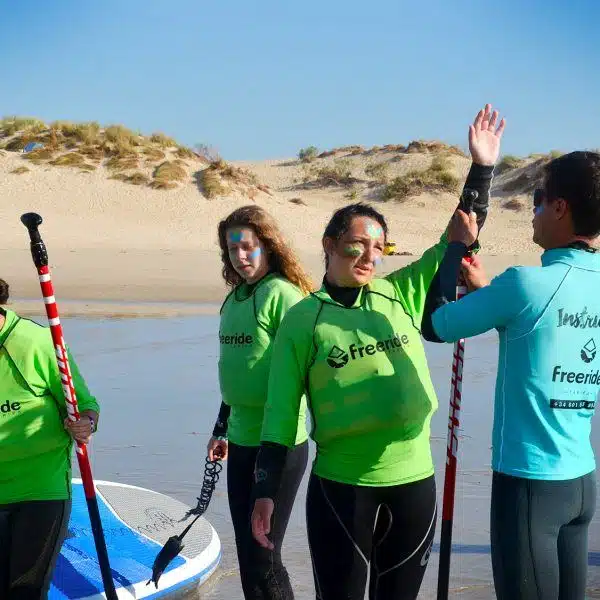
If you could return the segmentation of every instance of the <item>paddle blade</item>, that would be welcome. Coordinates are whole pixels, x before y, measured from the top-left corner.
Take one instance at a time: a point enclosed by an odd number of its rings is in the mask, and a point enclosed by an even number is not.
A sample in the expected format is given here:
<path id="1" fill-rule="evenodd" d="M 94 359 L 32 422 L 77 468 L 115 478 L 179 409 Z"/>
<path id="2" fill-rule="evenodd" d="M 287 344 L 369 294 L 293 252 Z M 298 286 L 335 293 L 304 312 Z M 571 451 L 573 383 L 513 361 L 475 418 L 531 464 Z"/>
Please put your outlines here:
<path id="1" fill-rule="evenodd" d="M 178 536 L 171 536 L 158 554 L 153 564 L 152 577 L 147 583 L 147 585 L 153 581 L 157 590 L 158 587 L 158 581 L 167 567 L 174 558 L 180 553 L 184 546 Z"/>

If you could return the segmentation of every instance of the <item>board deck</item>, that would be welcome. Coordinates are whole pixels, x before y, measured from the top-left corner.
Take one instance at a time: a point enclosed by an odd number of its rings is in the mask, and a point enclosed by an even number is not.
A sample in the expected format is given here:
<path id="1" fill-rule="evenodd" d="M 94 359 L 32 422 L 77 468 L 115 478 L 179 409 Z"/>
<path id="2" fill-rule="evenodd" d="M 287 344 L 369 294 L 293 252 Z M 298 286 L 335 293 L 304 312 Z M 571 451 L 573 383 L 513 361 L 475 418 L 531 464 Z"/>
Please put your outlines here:
<path id="1" fill-rule="evenodd" d="M 160 579 L 158 590 L 153 584 L 145 585 L 151 576 L 153 562 L 161 548 L 171 535 L 179 535 L 192 518 L 182 520 L 189 507 L 173 498 L 144 488 L 105 481 L 96 481 L 98 503 L 114 580 L 120 600 L 176 598 L 204 583 L 216 569 L 221 557 L 221 544 L 216 531 L 203 516 L 198 520 L 185 537 L 183 550 L 171 563 Z M 48 600 L 98 600 L 105 598 L 81 479 L 73 479 L 73 503 L 68 535 L 62 547 L 54 572 Z"/>

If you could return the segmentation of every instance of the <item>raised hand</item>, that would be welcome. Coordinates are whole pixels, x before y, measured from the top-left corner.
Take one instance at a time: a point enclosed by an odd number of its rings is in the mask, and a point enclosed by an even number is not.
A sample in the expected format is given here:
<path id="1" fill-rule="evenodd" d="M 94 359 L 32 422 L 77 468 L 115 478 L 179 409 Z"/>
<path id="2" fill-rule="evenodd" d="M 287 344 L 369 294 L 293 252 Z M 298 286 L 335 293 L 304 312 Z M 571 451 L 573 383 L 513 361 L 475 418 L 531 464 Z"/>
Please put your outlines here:
<path id="1" fill-rule="evenodd" d="M 506 123 L 505 118 L 501 119 L 497 127 L 496 126 L 498 119 L 500 113 L 496 110 L 492 111 L 492 104 L 486 104 L 485 108 L 479 111 L 473 123 L 469 128 L 469 148 L 473 162 L 482 165 L 493 166 L 499 157 L 501 140 Z"/>

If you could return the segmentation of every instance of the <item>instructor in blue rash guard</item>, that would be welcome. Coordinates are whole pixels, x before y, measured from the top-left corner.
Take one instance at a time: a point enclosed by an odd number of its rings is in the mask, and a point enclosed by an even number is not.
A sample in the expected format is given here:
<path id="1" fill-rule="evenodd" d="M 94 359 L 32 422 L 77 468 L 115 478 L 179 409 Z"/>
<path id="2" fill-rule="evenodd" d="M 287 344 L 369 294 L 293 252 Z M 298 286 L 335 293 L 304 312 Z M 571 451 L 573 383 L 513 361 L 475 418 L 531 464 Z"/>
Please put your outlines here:
<path id="1" fill-rule="evenodd" d="M 591 246 L 600 234 L 600 153 L 578 151 L 559 157 L 545 166 L 543 186 L 534 192 L 533 241 L 543 248 L 540 267 L 511 267 L 488 284 L 478 257 L 470 264 L 463 259 L 467 248 L 458 243 L 450 244 L 428 294 L 422 328 L 426 340 L 450 342 L 497 328 L 500 340 L 498 376 L 496 386 L 493 435 L 491 519 L 491 553 L 496 592 L 498 600 L 581 600 L 585 599 L 589 524 L 595 511 L 596 493 L 595 458 L 590 441 L 591 423 L 600 386 L 600 254 Z M 472 293 L 455 302 L 455 287 L 460 268 Z"/>

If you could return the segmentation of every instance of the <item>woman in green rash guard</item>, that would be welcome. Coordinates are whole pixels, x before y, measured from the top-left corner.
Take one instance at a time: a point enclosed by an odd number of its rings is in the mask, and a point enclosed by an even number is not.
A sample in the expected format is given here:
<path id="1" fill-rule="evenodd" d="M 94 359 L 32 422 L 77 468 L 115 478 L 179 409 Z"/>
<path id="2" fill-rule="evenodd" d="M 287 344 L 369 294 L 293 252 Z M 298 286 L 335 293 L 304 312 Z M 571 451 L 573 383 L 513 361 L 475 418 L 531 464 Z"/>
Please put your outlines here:
<path id="1" fill-rule="evenodd" d="M 49 329 L 3 308 L 9 297 L 9 286 L 0 279 L 0 599 L 5 600 L 40 600 L 46 598 L 54 566 L 67 530 L 71 506 L 71 456 L 72 440 L 88 442 L 98 420 L 99 408 L 95 398 L 91 396 L 73 358 L 69 357 L 71 370 L 82 420 L 75 423 L 68 421 L 60 376 L 57 365 L 54 347 Z"/>
<path id="2" fill-rule="evenodd" d="M 504 122 L 496 129 L 497 114 L 488 106 L 478 114 L 468 136 L 473 163 L 465 185 L 480 194 L 470 216 L 458 209 L 443 237 L 418 260 L 382 278 L 374 278 L 387 238 L 387 225 L 382 215 L 369 205 L 358 203 L 336 210 L 322 236 L 327 266 L 322 288 L 292 308 L 279 329 L 273 353 L 268 394 L 255 479 L 255 506 L 252 518 L 252 530 L 257 541 L 268 549 L 272 510 L 277 510 L 277 493 L 281 486 L 281 465 L 294 443 L 302 396 L 306 393 L 313 424 L 311 435 L 318 448 L 310 479 L 306 504 L 308 537 L 318 600 L 363 600 L 370 565 L 370 600 L 409 600 L 417 597 L 431 550 L 436 520 L 436 491 L 430 445 L 430 419 L 438 406 L 419 331 L 427 290 L 450 241 L 473 245 L 486 214 L 489 189 Z"/>
<path id="3" fill-rule="evenodd" d="M 218 232 L 225 282 L 233 288 L 222 305 L 219 332 L 220 349 L 219 372 L 222 404 L 208 449 L 209 459 L 228 458 L 227 481 L 230 510 L 234 527 L 242 587 L 246 600 L 288 600 L 294 597 L 287 572 L 281 561 L 281 546 L 297 490 L 307 465 L 308 453 L 305 402 L 299 410 L 294 428 L 294 440 L 283 469 L 282 488 L 277 497 L 278 507 L 274 517 L 273 538 L 275 552 L 264 550 L 252 537 L 249 520 L 253 505 L 252 491 L 255 462 L 259 447 L 274 337 L 286 312 L 312 290 L 312 284 L 284 239 L 273 218 L 258 206 L 243 206 L 219 223 Z"/>

